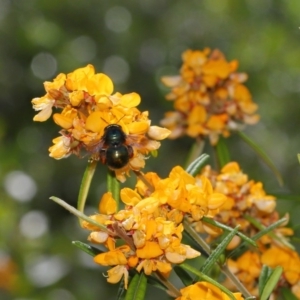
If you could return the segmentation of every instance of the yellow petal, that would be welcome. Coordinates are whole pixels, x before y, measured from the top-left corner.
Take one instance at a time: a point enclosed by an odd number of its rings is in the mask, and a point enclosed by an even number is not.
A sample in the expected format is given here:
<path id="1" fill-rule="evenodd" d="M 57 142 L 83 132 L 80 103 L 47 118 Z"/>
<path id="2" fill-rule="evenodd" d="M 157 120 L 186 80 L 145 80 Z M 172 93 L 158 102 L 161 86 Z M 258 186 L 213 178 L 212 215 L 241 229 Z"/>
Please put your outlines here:
<path id="1" fill-rule="evenodd" d="M 229 76 L 229 74 L 231 70 L 229 63 L 228 63 L 224 60 L 209 60 L 203 67 L 203 72 L 206 74 L 211 75 L 215 75 L 223 79 L 224 79 Z"/>
<path id="2" fill-rule="evenodd" d="M 117 204 L 115 200 L 112 196 L 112 193 L 110 192 L 106 192 L 102 197 L 99 204 L 99 210 L 101 214 L 105 214 L 107 215 L 114 214 L 117 210 Z"/>
<path id="3" fill-rule="evenodd" d="M 185 259 L 190 258 L 194 258 L 198 256 L 200 256 L 200 252 L 197 251 L 193 249 L 189 246 L 181 244 L 181 245 L 178 246 L 173 248 L 171 247 L 166 250 L 165 255 L 169 262 L 170 261 L 172 263 L 182 263 Z"/>
<path id="4" fill-rule="evenodd" d="M 209 129 L 214 130 L 220 130 L 224 128 L 227 120 L 228 118 L 227 114 L 222 114 L 224 115 L 214 115 L 210 116 L 207 122 L 206 121 L 206 125 Z"/>
<path id="5" fill-rule="evenodd" d="M 123 188 L 120 193 L 120 196 L 123 203 L 130 206 L 134 206 L 141 201 L 141 198 L 139 194 L 133 190 L 129 188 Z"/>
<path id="6" fill-rule="evenodd" d="M 124 285 L 125 289 L 127 289 L 128 283 L 128 271 L 125 266 L 119 265 L 109 270 L 108 271 L 108 277 L 107 282 L 112 283 L 114 284 L 119 282 L 123 276 L 124 274 Z"/>
<path id="7" fill-rule="evenodd" d="M 236 248 L 240 243 L 241 242 L 241 238 L 239 236 L 235 235 L 227 246 L 226 249 L 228 250 L 232 250 Z"/>
<path id="8" fill-rule="evenodd" d="M 68 74 L 66 80 L 65 84 L 66 88 L 70 91 L 80 90 L 84 90 L 87 91 L 86 82 L 87 84 L 88 79 L 92 77 L 94 75 L 95 71 L 93 65 L 89 64 L 85 67 L 76 69 L 76 70 Z"/>
<path id="9" fill-rule="evenodd" d="M 205 231 L 207 233 L 212 236 L 219 236 L 223 231 L 223 230 L 213 225 L 206 223 L 202 223 L 203 228 Z"/>
<path id="10" fill-rule="evenodd" d="M 149 127 L 149 125 L 148 121 L 143 121 L 141 122 L 134 122 L 127 125 L 129 132 L 129 133 L 134 134 L 144 134 L 148 131 Z"/>
<path id="11" fill-rule="evenodd" d="M 254 204 L 258 209 L 259 210 L 264 212 L 269 213 L 273 212 L 276 206 L 276 202 L 273 199 L 269 200 L 261 199 L 261 201 L 255 201 Z"/>
<path id="12" fill-rule="evenodd" d="M 52 81 L 54 82 L 47 82 L 49 81 L 44 82 L 44 86 L 46 91 L 48 92 L 50 89 L 54 89 L 58 90 L 64 85 L 66 78 L 66 74 L 62 73 L 61 73 L 56 76 L 56 78 Z"/>
<path id="13" fill-rule="evenodd" d="M 56 124 L 61 127 L 65 129 L 70 129 L 73 125 L 73 118 L 71 118 L 71 117 L 56 113 L 56 114 L 53 115 L 53 119 Z"/>
<path id="14" fill-rule="evenodd" d="M 104 132 L 104 128 L 108 125 L 104 120 L 105 120 L 104 118 L 106 114 L 103 112 L 97 111 L 92 113 L 87 117 L 86 122 L 86 129 L 91 131 L 93 132 L 102 133 Z"/>
<path id="15" fill-rule="evenodd" d="M 145 246 L 141 248 L 136 250 L 136 254 L 139 258 L 148 259 L 157 257 L 163 254 L 163 250 L 159 247 L 158 243 L 149 241 L 146 241 Z"/>
<path id="16" fill-rule="evenodd" d="M 146 240 L 146 236 L 144 232 L 140 230 L 136 230 L 132 236 L 133 238 L 134 243 L 136 247 L 136 248 L 140 248 L 144 247 Z"/>
<path id="17" fill-rule="evenodd" d="M 182 80 L 181 76 L 165 76 L 161 78 L 162 83 L 168 87 L 174 87 L 178 85 Z"/>
<path id="18" fill-rule="evenodd" d="M 149 240 L 153 238 L 155 236 L 156 232 L 157 222 L 155 220 L 151 219 L 149 220 L 147 220 L 145 225 L 146 229 L 146 239 Z"/>
<path id="19" fill-rule="evenodd" d="M 132 268 L 136 267 L 137 264 L 139 260 L 140 259 L 136 256 L 130 256 L 128 259 L 128 265 Z"/>
<path id="20" fill-rule="evenodd" d="M 168 274 L 172 271 L 172 267 L 170 263 L 157 260 L 156 261 L 156 268 L 162 273 L 163 273 L 164 276 L 168 277 Z"/>
<path id="21" fill-rule="evenodd" d="M 212 210 L 215 209 L 219 208 L 221 206 L 226 202 L 227 198 L 224 194 L 218 193 L 212 193 L 214 194 L 210 195 L 208 203 L 208 208 Z"/>
<path id="22" fill-rule="evenodd" d="M 50 105 L 46 107 L 42 110 L 36 115 L 34 116 L 33 121 L 37 121 L 41 122 L 45 121 L 50 118 L 50 117 L 52 113 L 52 105 L 51 107 Z"/>
<path id="23" fill-rule="evenodd" d="M 148 197 L 140 201 L 135 207 L 141 210 L 145 210 L 146 211 L 150 214 L 154 212 L 157 208 L 160 203 L 160 201 L 156 198 L 152 197 Z"/>
<path id="24" fill-rule="evenodd" d="M 34 98 L 31 102 L 33 106 L 33 108 L 37 111 L 41 111 L 32 119 L 35 121 L 41 121 L 39 122 L 45 121 L 51 116 L 52 112 L 52 108 L 55 102 L 54 100 L 49 98 L 50 97 L 47 93 L 45 96 L 38 98 Z"/>
<path id="25" fill-rule="evenodd" d="M 125 94 L 121 96 L 120 106 L 121 105 L 125 107 L 131 108 L 135 107 L 139 105 L 141 101 L 140 95 L 136 93 L 132 92 L 134 93 Z"/>
<path id="26" fill-rule="evenodd" d="M 69 144 L 70 142 L 68 138 L 66 137 L 58 137 L 54 139 L 53 140 L 54 145 L 49 148 L 49 152 L 50 152 L 49 156 L 54 158 L 57 159 L 61 159 L 66 157 L 70 155 L 70 148 Z"/>
<path id="27" fill-rule="evenodd" d="M 233 162 L 231 162 L 227 164 L 222 168 L 221 173 L 238 173 L 240 172 L 240 168 L 238 164 L 239 163 Z"/>
<path id="28" fill-rule="evenodd" d="M 115 250 L 99 254 L 94 257 L 94 260 L 95 262 L 104 266 L 115 265 L 123 265 L 127 263 L 127 260 L 125 256 L 120 250 L 116 249 Z"/>
<path id="29" fill-rule="evenodd" d="M 92 232 L 89 236 L 88 240 L 94 243 L 98 243 L 101 244 L 106 242 L 108 238 L 108 233 L 100 231 L 96 231 L 98 232 Z"/>
<path id="30" fill-rule="evenodd" d="M 155 262 L 154 260 L 150 260 L 146 259 L 147 260 L 142 260 L 136 268 L 137 271 L 140 272 L 142 268 L 143 269 L 145 274 L 147 275 L 151 275 L 152 271 L 154 271 L 155 267 Z"/>
<path id="31" fill-rule="evenodd" d="M 80 104 L 84 98 L 84 93 L 81 89 L 80 91 L 74 91 L 69 94 L 70 101 L 72 105 L 72 106 L 76 106 L 80 105 Z"/>
<path id="32" fill-rule="evenodd" d="M 207 115 L 206 111 L 204 107 L 200 105 L 198 105 L 194 107 L 188 117 L 188 123 L 191 124 L 200 123 L 201 125 L 204 121 L 205 122 Z"/>
<path id="33" fill-rule="evenodd" d="M 160 127 L 156 126 L 150 126 L 149 131 L 148 129 L 148 134 L 150 138 L 157 140 L 162 140 L 166 138 L 170 135 L 171 131 L 165 128 Z"/>
<path id="34" fill-rule="evenodd" d="M 90 95 L 111 95 L 113 91 L 113 83 L 111 79 L 106 75 L 102 73 L 98 73 L 98 74 L 93 75 L 86 83 L 87 90 Z"/>

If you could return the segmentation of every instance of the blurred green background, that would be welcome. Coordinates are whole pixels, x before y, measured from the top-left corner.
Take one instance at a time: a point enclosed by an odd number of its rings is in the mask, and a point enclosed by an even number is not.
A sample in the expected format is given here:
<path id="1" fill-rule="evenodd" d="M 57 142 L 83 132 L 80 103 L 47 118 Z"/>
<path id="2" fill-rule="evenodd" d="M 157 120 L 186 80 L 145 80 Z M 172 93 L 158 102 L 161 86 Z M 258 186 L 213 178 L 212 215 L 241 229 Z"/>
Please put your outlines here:
<path id="1" fill-rule="evenodd" d="M 172 109 L 172 103 L 163 100 L 167 90 L 160 84 L 160 77 L 177 73 L 181 63 L 181 53 L 187 49 L 219 48 L 229 60 L 238 59 L 240 63 L 238 71 L 249 73 L 248 85 L 255 101 L 259 106 L 260 124 L 246 128 L 246 133 L 261 145 L 282 173 L 286 185 L 280 188 L 273 174 L 248 146 L 235 135 L 228 140 L 232 156 L 253 179 L 263 182 L 268 193 L 284 193 L 293 195 L 296 200 L 300 190 L 300 168 L 296 155 L 300 151 L 299 142 L 300 114 L 300 1 L 261 0 L 204 0 L 200 1 L 158 0 L 105 1 L 59 0 L 0 0 L 0 184 L 0 271 L 8 260 L 12 259 L 17 281 L 13 287 L 4 288 L 10 277 L 0 275 L 0 299 L 37 300 L 74 299 L 115 299 L 118 286 L 106 284 L 106 280 L 102 274 L 106 269 L 93 264 L 92 259 L 70 244 L 72 240 L 85 241 L 88 233 L 79 228 L 77 219 L 48 199 L 54 194 L 75 206 L 80 183 L 87 161 L 73 157 L 58 162 L 48 157 L 48 150 L 52 139 L 58 135 L 58 127 L 50 121 L 43 123 L 34 123 L 32 119 L 35 113 L 30 102 L 32 98 L 44 95 L 43 82 L 52 79 L 60 72 L 67 73 L 90 62 L 95 66 L 97 71 L 106 73 L 111 76 L 115 84 L 115 90 L 123 93 L 138 92 L 142 98 L 141 110 L 149 110 L 152 124 L 158 124 L 165 111 Z M 145 171 L 155 171 L 165 177 L 175 164 L 184 164 L 186 155 L 193 142 L 189 137 L 180 140 L 163 142 L 158 157 L 149 159 Z M 106 167 L 99 164 L 88 200 L 87 213 L 95 213 L 100 195 L 105 191 Z M 299 201 L 278 200 L 278 206 L 281 213 L 290 212 L 292 226 L 297 224 L 297 219 L 300 212 Z M 152 290 L 162 299 L 166 298 L 160 291 Z M 153 299 L 153 293 L 148 292 L 148 299 Z"/>

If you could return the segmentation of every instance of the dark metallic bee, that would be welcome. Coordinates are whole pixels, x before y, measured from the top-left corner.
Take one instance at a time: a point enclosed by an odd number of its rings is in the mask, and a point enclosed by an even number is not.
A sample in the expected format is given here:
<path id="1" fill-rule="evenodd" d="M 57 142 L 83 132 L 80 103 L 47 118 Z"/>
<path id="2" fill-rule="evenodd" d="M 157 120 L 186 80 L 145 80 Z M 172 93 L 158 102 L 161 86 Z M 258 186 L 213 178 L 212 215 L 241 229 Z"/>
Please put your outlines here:
<path id="1" fill-rule="evenodd" d="M 105 164 L 111 169 L 120 169 L 126 166 L 131 158 L 133 157 L 133 148 L 129 145 L 126 144 L 126 135 L 123 131 L 121 126 L 117 124 L 110 124 L 105 128 L 104 133 L 101 139 L 100 145 L 98 145 L 100 160 L 103 164 Z"/>

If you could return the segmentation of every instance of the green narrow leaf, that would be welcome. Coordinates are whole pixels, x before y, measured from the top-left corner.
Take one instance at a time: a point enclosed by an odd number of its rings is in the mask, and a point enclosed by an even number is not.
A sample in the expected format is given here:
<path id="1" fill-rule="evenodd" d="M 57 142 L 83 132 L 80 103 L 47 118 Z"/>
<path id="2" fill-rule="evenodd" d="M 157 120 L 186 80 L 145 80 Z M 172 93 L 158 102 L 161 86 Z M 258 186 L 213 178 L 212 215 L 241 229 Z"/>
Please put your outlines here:
<path id="1" fill-rule="evenodd" d="M 64 201 L 58 197 L 52 196 L 50 199 L 66 209 L 67 210 L 79 218 L 88 222 L 98 227 L 102 230 L 106 232 L 108 231 L 108 230 L 105 225 L 99 223 L 92 219 L 88 217 L 84 214 Z"/>
<path id="2" fill-rule="evenodd" d="M 202 220 L 202 221 L 210 224 L 220 228 L 226 231 L 232 232 L 230 231 L 234 230 L 234 229 L 228 226 L 214 220 L 207 217 L 203 217 Z M 244 241 L 247 243 L 251 244 L 252 246 L 257 247 L 256 243 L 253 240 L 242 233 L 238 231 L 236 234 L 238 236 Z"/>
<path id="3" fill-rule="evenodd" d="M 87 197 L 91 183 L 97 165 L 97 161 L 93 160 L 94 161 L 89 161 L 83 176 L 81 183 L 78 197 L 77 208 L 79 211 L 83 213 Z M 80 226 L 82 222 L 82 221 L 80 218 L 79 220 Z"/>
<path id="4" fill-rule="evenodd" d="M 285 288 L 281 288 L 280 290 L 283 296 L 284 300 L 300 300 L 295 296 L 296 295 L 292 293 L 291 289 L 287 288 L 283 287 Z"/>
<path id="5" fill-rule="evenodd" d="M 283 271 L 283 269 L 281 266 L 277 266 L 272 272 L 269 277 L 265 284 L 264 288 L 263 286 L 263 291 L 260 297 L 260 300 L 267 300 L 271 294 L 278 282 Z"/>
<path id="6" fill-rule="evenodd" d="M 279 171 L 268 155 L 251 139 L 242 132 L 240 131 L 238 131 L 238 133 L 243 140 L 251 147 L 254 151 L 266 164 L 272 171 L 277 179 L 278 182 L 280 186 L 283 186 L 283 180 L 281 175 Z"/>
<path id="7" fill-rule="evenodd" d="M 125 300 L 144 300 L 145 295 L 146 293 L 147 283 L 147 279 L 143 272 L 142 272 L 134 275 L 133 279 L 130 282 L 129 287 L 126 293 Z"/>
<path id="8" fill-rule="evenodd" d="M 279 227 L 286 222 L 287 222 L 287 219 L 285 217 L 280 219 L 269 226 L 267 227 L 264 226 L 255 219 L 247 215 L 244 215 L 245 219 L 247 220 L 253 225 L 257 228 L 261 230 L 261 231 L 252 237 L 253 240 L 257 240 L 264 235 L 269 233 L 275 229 L 275 228 Z"/>
<path id="9" fill-rule="evenodd" d="M 287 219 L 285 218 L 283 218 L 274 223 L 270 226 L 267 228 L 264 226 L 254 218 L 250 216 L 246 215 L 244 217 L 253 225 L 260 230 L 262 230 L 259 232 L 263 234 L 263 235 L 267 234 L 272 238 L 282 244 L 290 248 L 290 249 L 294 249 L 294 246 L 291 244 L 285 239 L 276 235 L 275 233 L 271 232 L 271 231 L 277 227 L 279 227 L 278 222 L 281 224 L 285 222 L 281 222 Z M 272 230 L 270 230 L 271 226 L 273 226 L 276 225 Z M 268 230 L 265 232 L 266 228 Z M 252 238 L 253 240 L 253 237 Z"/>
<path id="10" fill-rule="evenodd" d="M 192 147 L 188 154 L 186 161 L 184 165 L 187 166 L 189 165 L 196 159 L 200 156 L 204 148 L 205 143 L 203 139 L 199 139 L 199 137 L 192 146 Z"/>
<path id="11" fill-rule="evenodd" d="M 113 197 L 117 204 L 117 210 L 119 206 L 120 196 L 120 183 L 117 179 L 115 175 L 115 172 L 111 170 L 108 170 L 107 177 L 107 190 L 112 193 L 112 197 Z"/>
<path id="12" fill-rule="evenodd" d="M 216 146 L 215 147 L 217 155 L 219 166 L 220 169 L 225 166 L 225 165 L 231 161 L 229 152 L 224 138 L 220 137 Z"/>
<path id="13" fill-rule="evenodd" d="M 300 164 L 300 154 L 297 154 L 297 157 Z"/>
<path id="14" fill-rule="evenodd" d="M 103 252 L 103 251 L 80 241 L 72 241 L 72 244 L 81 250 L 90 255 L 94 257 L 95 256 L 98 254 Z"/>
<path id="15" fill-rule="evenodd" d="M 183 283 L 186 286 L 191 285 L 193 282 L 193 278 L 183 269 L 179 266 L 176 266 L 173 268 L 175 272 L 180 279 Z"/>
<path id="16" fill-rule="evenodd" d="M 266 228 L 263 229 L 259 232 L 250 238 L 254 241 L 256 241 L 260 238 L 266 234 L 270 233 L 271 231 L 280 226 L 284 223 L 286 222 L 286 218 L 282 218 Z M 247 248 L 246 246 L 247 246 L 245 242 L 243 242 L 228 255 L 228 258 L 236 255 L 240 256 L 241 254 L 241 253 L 245 252 Z M 247 216 L 245 216 L 243 217 L 251 222 Z M 256 227 L 259 228 L 261 228 L 262 224 L 256 225 L 260 227 Z"/>
<path id="17" fill-rule="evenodd" d="M 124 284 L 124 280 L 121 280 L 119 286 L 117 296 L 117 300 L 123 300 L 126 292 Z"/>
<path id="18" fill-rule="evenodd" d="M 259 278 L 258 286 L 259 288 L 259 295 L 261 295 L 263 291 L 264 287 L 266 284 L 268 277 L 270 276 L 271 270 L 268 266 L 264 265 L 263 265 Z"/>
<path id="19" fill-rule="evenodd" d="M 216 248 L 216 249 L 213 250 L 210 255 L 206 260 L 203 265 L 200 271 L 206 274 L 209 272 L 209 271 L 220 258 L 220 257 L 224 252 L 227 246 L 238 231 L 239 227 L 238 225 L 236 228 L 232 229 L 232 231 L 228 233 L 228 234 Z"/>
<path id="20" fill-rule="evenodd" d="M 203 273 L 199 271 L 195 268 L 185 263 L 183 263 L 178 266 L 180 266 L 184 269 L 192 273 L 197 276 L 203 280 L 208 282 L 212 284 L 217 287 L 229 297 L 230 299 L 235 300 L 237 300 L 236 299 L 233 294 L 229 290 L 219 283 Z"/>
<path id="21" fill-rule="evenodd" d="M 207 163 L 209 159 L 209 155 L 204 153 L 197 158 L 186 168 L 186 172 L 193 176 L 196 176 L 200 171 Z"/>

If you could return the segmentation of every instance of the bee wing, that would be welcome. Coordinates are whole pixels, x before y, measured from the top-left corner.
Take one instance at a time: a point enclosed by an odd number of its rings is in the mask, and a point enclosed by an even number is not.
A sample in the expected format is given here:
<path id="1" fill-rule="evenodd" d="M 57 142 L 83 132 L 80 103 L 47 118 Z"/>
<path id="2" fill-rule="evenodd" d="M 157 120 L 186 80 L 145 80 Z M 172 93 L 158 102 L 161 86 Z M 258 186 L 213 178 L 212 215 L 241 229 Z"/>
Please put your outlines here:
<path id="1" fill-rule="evenodd" d="M 86 150 L 92 154 L 99 154 L 100 150 L 103 148 L 104 144 L 104 140 L 102 139 L 99 140 L 101 141 L 97 141 L 93 142 L 86 146 Z"/>
<path id="2" fill-rule="evenodd" d="M 151 144 L 155 143 L 159 143 L 157 141 L 153 141 L 144 136 L 132 134 L 130 134 L 126 136 L 126 144 L 131 146 L 136 149 L 140 152 L 144 153 L 144 154 L 149 152 L 150 151 L 155 149 L 151 149 L 153 145 Z M 155 146 L 153 147 L 157 149 Z"/>

